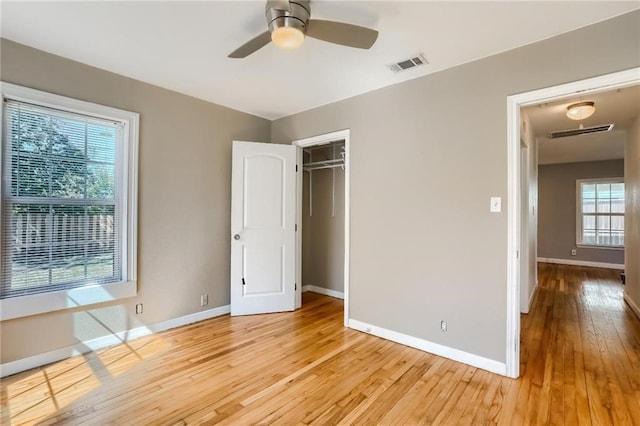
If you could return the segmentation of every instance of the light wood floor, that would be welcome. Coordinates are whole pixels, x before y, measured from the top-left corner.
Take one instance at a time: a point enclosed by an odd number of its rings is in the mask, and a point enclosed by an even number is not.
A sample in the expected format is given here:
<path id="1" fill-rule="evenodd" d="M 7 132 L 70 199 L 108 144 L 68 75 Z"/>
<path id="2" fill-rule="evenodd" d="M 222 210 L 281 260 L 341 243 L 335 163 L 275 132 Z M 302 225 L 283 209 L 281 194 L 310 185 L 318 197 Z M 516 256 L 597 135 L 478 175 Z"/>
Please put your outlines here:
<path id="1" fill-rule="evenodd" d="M 465 424 L 640 425 L 640 322 L 624 303 L 617 271 L 541 264 L 540 287 L 531 313 L 522 317 L 521 379 L 513 380 L 342 327 L 342 301 L 309 293 L 305 294 L 304 309 L 294 313 L 233 318 L 225 316 L 140 339 L 88 355 L 76 357 L 4 379 L 1 386 L 2 424 L 40 423 L 137 425 L 142 424 L 321 424 Z"/>

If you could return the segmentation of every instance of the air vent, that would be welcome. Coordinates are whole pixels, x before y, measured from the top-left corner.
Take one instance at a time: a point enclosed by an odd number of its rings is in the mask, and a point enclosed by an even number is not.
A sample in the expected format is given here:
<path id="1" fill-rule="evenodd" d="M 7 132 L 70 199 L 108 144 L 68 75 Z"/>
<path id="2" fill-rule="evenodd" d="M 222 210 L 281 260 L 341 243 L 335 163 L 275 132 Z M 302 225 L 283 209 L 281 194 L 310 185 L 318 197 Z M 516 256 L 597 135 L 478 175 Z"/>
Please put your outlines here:
<path id="1" fill-rule="evenodd" d="M 548 134 L 551 139 L 573 136 L 595 133 L 603 132 L 607 132 L 612 130 L 615 124 L 606 124 L 608 125 L 603 125 L 587 127 L 576 129 L 556 131 L 552 131 Z"/>
<path id="2" fill-rule="evenodd" d="M 418 66 L 423 65 L 428 63 L 423 53 L 419 53 L 408 59 L 392 64 L 388 65 L 389 69 L 395 72 L 400 72 Z"/>

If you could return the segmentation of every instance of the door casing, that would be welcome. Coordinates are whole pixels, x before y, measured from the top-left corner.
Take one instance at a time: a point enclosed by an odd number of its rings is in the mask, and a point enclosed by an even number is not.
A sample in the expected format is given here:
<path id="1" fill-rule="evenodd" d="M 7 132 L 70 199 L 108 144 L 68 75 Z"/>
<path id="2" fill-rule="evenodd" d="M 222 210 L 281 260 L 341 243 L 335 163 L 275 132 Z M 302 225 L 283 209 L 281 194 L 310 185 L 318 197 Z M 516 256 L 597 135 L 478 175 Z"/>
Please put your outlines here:
<path id="1" fill-rule="evenodd" d="M 520 112 L 521 108 L 546 102 L 551 102 L 578 95 L 582 96 L 640 84 L 640 66 L 631 69 L 565 84 L 513 95 L 507 97 L 508 165 L 508 204 L 507 289 L 506 366 L 506 376 L 514 378 L 519 377 L 520 345 L 520 266 L 519 252 L 522 239 L 529 237 L 521 234 L 521 190 L 522 180 L 520 150 Z"/>

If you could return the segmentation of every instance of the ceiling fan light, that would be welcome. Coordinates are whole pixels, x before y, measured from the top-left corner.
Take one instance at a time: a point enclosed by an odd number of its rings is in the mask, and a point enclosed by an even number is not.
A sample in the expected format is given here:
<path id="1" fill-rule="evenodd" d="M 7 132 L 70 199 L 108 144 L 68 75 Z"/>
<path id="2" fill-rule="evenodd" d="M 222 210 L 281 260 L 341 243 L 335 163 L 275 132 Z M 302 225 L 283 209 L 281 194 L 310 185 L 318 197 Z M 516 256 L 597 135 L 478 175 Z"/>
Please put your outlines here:
<path id="1" fill-rule="evenodd" d="M 581 102 L 574 104 L 568 106 L 566 114 L 568 118 L 575 120 L 581 120 L 590 117 L 595 111 L 595 106 L 594 102 L 589 101 L 585 102 Z"/>
<path id="2" fill-rule="evenodd" d="M 303 44 L 304 40 L 304 36 L 303 32 L 296 28 L 290 27 L 277 27 L 271 34 L 271 39 L 275 46 L 281 49 L 286 50 L 294 50 L 298 48 Z"/>

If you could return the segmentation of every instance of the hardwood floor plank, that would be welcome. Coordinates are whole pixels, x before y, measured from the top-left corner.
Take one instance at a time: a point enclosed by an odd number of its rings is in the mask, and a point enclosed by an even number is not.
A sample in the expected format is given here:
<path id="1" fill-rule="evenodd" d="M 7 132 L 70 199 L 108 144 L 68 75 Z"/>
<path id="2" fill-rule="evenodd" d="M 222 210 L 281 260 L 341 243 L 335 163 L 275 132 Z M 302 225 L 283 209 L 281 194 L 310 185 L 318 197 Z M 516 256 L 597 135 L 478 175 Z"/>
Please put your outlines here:
<path id="1" fill-rule="evenodd" d="M 220 317 L 149 336 L 5 378 L 0 385 L 1 424 L 35 424 L 149 424 L 176 425 L 211 424 L 247 425 L 282 424 L 318 425 L 381 424 L 399 425 L 430 424 L 457 425 L 491 425 L 550 424 L 579 425 L 640 424 L 640 322 L 623 300 L 618 271 L 556 265 L 539 264 L 539 287 L 529 314 L 521 316 L 521 378 L 513 380 L 343 327 L 343 301 L 305 292 L 303 308 L 297 312 L 243 317 Z"/>

